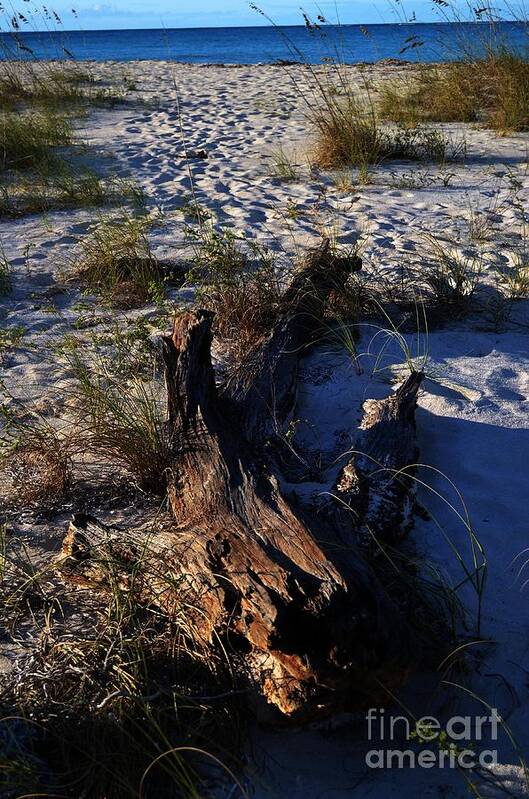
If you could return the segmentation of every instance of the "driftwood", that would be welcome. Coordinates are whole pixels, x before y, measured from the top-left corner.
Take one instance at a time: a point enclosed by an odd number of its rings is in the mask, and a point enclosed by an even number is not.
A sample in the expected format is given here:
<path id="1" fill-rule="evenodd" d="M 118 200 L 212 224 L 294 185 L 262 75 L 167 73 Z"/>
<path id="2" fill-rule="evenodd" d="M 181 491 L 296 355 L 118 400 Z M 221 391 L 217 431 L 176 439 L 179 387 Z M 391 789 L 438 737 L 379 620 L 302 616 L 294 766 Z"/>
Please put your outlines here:
<path id="1" fill-rule="evenodd" d="M 267 419 L 274 390 L 284 402 L 280 416 L 284 418 L 293 400 L 300 351 L 313 341 L 316 317 L 331 286 L 326 249 L 312 268 L 309 292 L 305 278 L 292 285 L 289 301 L 294 309 L 279 323 L 260 353 L 260 367 L 252 371 L 252 379 L 217 389 L 210 355 L 212 315 L 205 311 L 190 312 L 176 319 L 173 334 L 163 339 L 170 430 L 174 435 L 175 459 L 168 480 L 168 494 L 175 525 L 152 542 L 149 560 L 157 563 L 156 571 L 134 567 L 135 585 L 144 598 L 171 614 L 185 598 L 196 633 L 205 644 L 218 640 L 243 659 L 247 675 L 256 692 L 287 716 L 308 718 L 335 708 L 366 706 L 386 687 L 391 689 L 401 684 L 417 655 L 414 639 L 396 604 L 387 595 L 357 544 L 362 525 L 385 523 L 370 502 L 371 485 L 376 485 L 376 504 L 391 509 L 388 519 L 392 527 L 399 507 L 408 501 L 405 493 L 372 476 L 370 461 L 356 458 L 345 469 L 336 491 L 362 517 L 360 526 L 329 512 L 309 521 L 284 496 L 259 445 L 274 432 Z M 146 557 L 140 543 L 124 542 L 120 535 L 87 516 L 76 516 L 64 543 L 60 569 L 71 578 L 99 584 L 107 579 L 100 563 L 116 562 L 123 584 L 128 585 L 127 569 Z M 372 458 L 399 468 L 414 460 L 413 417 L 420 378 L 411 379 L 389 399 L 367 409 L 362 436 Z M 400 437 L 412 436 L 404 447 Z"/>
<path id="2" fill-rule="evenodd" d="M 382 544 L 395 545 L 405 536 L 412 524 L 414 490 L 413 475 L 410 469 L 417 460 L 415 415 L 417 395 L 423 376 L 421 372 L 413 372 L 391 396 L 383 400 L 367 400 L 364 404 L 364 415 L 350 460 L 341 470 L 332 493 L 335 502 L 332 506 L 335 522 L 353 536 L 360 546 L 376 549 Z"/>

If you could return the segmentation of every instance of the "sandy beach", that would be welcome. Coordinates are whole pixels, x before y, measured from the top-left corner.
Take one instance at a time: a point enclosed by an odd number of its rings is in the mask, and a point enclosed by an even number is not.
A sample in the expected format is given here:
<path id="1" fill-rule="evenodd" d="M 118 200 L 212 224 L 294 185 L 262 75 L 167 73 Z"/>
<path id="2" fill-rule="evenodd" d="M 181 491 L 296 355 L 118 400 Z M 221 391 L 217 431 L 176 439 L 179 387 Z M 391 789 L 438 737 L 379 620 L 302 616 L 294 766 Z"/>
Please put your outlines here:
<path id="1" fill-rule="evenodd" d="M 419 501 L 428 512 L 417 516 L 410 536 L 418 553 L 455 587 L 465 578 L 454 545 L 469 563 L 473 560 L 466 513 L 487 556 L 488 574 L 484 593 L 480 642 L 474 632 L 476 593 L 466 584 L 459 594 L 469 613 L 464 637 L 473 692 L 500 711 L 522 752 L 529 748 L 529 589 L 526 570 L 529 431 L 529 299 L 516 299 L 505 319 L 497 305 L 497 274 L 514 262 L 524 243 L 519 211 L 529 205 L 529 133 L 500 136 L 476 124 L 438 123 L 456 155 L 442 164 L 393 160 L 374 166 L 361 182 L 354 169 L 324 170 L 313 165 L 311 131 L 299 89 L 308 76 L 304 66 L 208 66 L 141 61 L 124 65 L 111 62 L 88 65 L 99 81 L 128 80 L 133 87 L 115 108 L 92 108 L 74 125 L 86 147 L 75 156 L 99 172 L 135 182 L 145 194 L 145 209 L 155 220 L 148 234 L 153 253 L 160 261 L 186 265 L 194 252 L 188 228 L 198 227 L 188 208 L 198 203 L 209 223 L 230 228 L 273 252 L 285 268 L 327 234 L 339 247 L 360 247 L 367 284 L 380 291 L 421 273 L 432 253 L 430 236 L 461 258 L 479 259 L 480 273 L 473 306 L 466 314 L 433 315 L 416 333 L 412 313 L 396 319 L 412 357 L 424 365 L 426 376 L 418 397 L 417 435 L 422 465 Z M 1 381 L 7 391 L 59 427 L 68 401 L 71 376 L 57 354 L 57 346 L 69 335 L 89 345 L 118 325 L 130 330 L 140 317 L 145 318 L 152 342 L 169 326 L 174 309 L 194 296 L 194 285 L 169 288 L 165 301 L 130 310 L 111 309 L 68 277 L 83 238 L 106 216 L 120 215 L 120 207 L 67 209 L 0 219 L 0 245 L 11 268 L 13 291 L 0 301 L 0 323 L 5 341 L 0 351 Z M 368 747 L 364 716 L 360 714 L 333 719 L 307 729 L 251 731 L 243 782 L 257 799 L 335 799 L 339 796 L 465 798 L 469 789 L 457 769 L 368 769 L 364 758 Z M 322 481 L 287 485 L 288 494 L 307 504 L 330 487 L 337 473 L 340 455 L 353 446 L 365 398 L 385 398 L 403 373 L 404 354 L 396 339 L 376 332 L 385 325 L 370 319 L 361 324 L 356 357 L 342 347 L 323 342 L 302 361 L 295 440 L 306 459 L 324 464 Z M 39 514 L 35 508 L 8 509 L 8 522 L 41 563 L 56 556 L 72 512 L 84 509 L 108 523 L 133 526 L 158 513 L 158 500 L 115 491 L 86 494 L 75 491 L 51 513 Z M 414 676 L 402 694 L 402 702 L 429 715 L 489 712 L 464 690 L 436 682 L 428 672 Z M 480 787 L 483 797 L 526 796 L 519 756 L 508 735 L 500 731 L 494 777 Z M 363 86 L 407 74 L 408 66 L 381 63 L 348 69 L 351 78 Z M 7 671 L 24 646 L 5 640 L 0 661 Z M 309 420 L 319 418 L 318 431 Z"/>

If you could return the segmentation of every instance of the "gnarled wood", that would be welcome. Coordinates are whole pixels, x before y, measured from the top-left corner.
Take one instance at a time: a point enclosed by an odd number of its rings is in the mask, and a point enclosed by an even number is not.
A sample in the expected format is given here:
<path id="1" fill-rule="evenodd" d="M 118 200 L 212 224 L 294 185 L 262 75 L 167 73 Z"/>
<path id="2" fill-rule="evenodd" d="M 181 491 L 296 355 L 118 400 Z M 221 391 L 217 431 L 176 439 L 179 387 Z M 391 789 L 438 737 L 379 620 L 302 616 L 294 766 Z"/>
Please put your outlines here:
<path id="1" fill-rule="evenodd" d="M 413 506 L 414 484 L 409 467 L 415 463 L 417 458 L 415 415 L 417 395 L 423 376 L 422 372 L 413 372 L 392 395 L 382 400 L 369 399 L 364 404 L 364 415 L 351 457 L 338 476 L 333 492 L 336 503 L 331 507 L 338 526 L 350 532 L 360 546 L 375 549 L 382 543 L 395 544 L 405 536 L 411 525 Z"/>
<path id="2" fill-rule="evenodd" d="M 393 688 L 401 683 L 415 657 L 411 632 L 359 551 L 353 534 L 344 540 L 343 530 L 329 525 L 319 518 L 309 525 L 282 494 L 275 479 L 225 411 L 225 402 L 217 393 L 211 361 L 211 314 L 200 310 L 178 317 L 172 335 L 163 339 L 170 426 L 174 434 L 175 460 L 167 483 L 175 527 L 153 543 L 160 567 L 155 578 L 141 577 L 141 593 L 169 613 L 185 593 L 186 603 L 197 609 L 192 621 L 204 643 L 223 636 L 229 647 L 242 655 L 257 691 L 287 716 L 309 717 L 337 706 L 361 706 L 371 703 L 381 684 Z M 78 517 L 64 543 L 62 569 L 96 582 L 106 579 L 90 566 L 90 535 L 100 536 L 109 558 L 117 555 L 126 585 L 126 565 L 137 559 L 137 552 L 87 517 Z M 291 323 L 290 336 L 307 342 L 307 331 L 293 333 L 302 320 Z M 285 355 L 277 347 L 275 364 Z M 164 572 L 172 576 L 164 582 Z M 261 409 L 267 404 L 261 397 Z"/>

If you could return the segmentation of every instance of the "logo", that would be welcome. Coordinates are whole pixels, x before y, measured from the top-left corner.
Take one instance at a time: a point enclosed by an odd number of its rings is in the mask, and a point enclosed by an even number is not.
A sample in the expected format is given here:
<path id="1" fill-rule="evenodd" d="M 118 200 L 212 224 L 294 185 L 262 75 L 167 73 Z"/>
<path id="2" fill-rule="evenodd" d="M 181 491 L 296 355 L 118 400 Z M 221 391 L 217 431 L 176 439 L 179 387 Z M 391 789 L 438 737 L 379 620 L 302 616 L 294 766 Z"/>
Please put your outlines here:
<path id="1" fill-rule="evenodd" d="M 366 716 L 368 741 L 374 746 L 366 753 L 365 763 L 371 769 L 410 768 L 451 768 L 470 769 L 495 765 L 498 761 L 496 749 L 483 748 L 498 740 L 498 728 L 501 718 L 497 710 L 493 707 L 489 716 L 453 716 L 443 724 L 434 716 L 427 716 L 411 721 L 407 716 L 386 714 L 384 709 L 370 708 Z"/>

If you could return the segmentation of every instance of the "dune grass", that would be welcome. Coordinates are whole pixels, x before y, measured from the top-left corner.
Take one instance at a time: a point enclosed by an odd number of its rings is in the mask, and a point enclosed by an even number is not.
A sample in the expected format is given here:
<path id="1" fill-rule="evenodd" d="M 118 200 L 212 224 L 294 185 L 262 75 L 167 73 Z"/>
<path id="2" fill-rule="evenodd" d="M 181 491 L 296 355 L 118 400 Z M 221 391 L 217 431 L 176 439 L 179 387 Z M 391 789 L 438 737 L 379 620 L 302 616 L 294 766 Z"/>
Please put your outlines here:
<path id="1" fill-rule="evenodd" d="M 194 247 L 194 265 L 188 274 L 189 281 L 196 286 L 198 304 L 215 312 L 215 332 L 236 358 L 248 352 L 271 328 L 276 318 L 282 291 L 280 273 L 274 255 L 271 250 L 227 228 L 217 228 L 210 224 L 202 224 L 198 230 L 194 228 L 187 229 Z"/>
<path id="2" fill-rule="evenodd" d="M 125 91 L 116 87 L 100 85 L 86 68 L 78 66 L 74 61 L 63 64 L 49 64 L 40 61 L 24 62 L 16 61 L 0 64 L 0 108 L 11 109 L 17 105 L 29 103 L 34 106 L 58 110 L 67 106 L 74 108 L 78 106 L 112 106 L 124 100 Z"/>
<path id="3" fill-rule="evenodd" d="M 7 482 L 5 499 L 19 506 L 36 506 L 40 509 L 51 506 L 66 493 L 71 484 L 72 474 L 72 457 L 76 448 L 76 442 L 73 436 L 64 436 L 46 420 L 36 413 L 25 410 L 21 402 L 12 401 L 0 407 L 0 418 L 2 425 L 0 436 L 0 465 Z"/>
<path id="4" fill-rule="evenodd" d="M 134 478 L 141 489 L 163 496 L 165 492 L 167 471 L 174 459 L 174 444 L 166 417 L 163 382 L 132 377 L 127 380 L 115 380 L 110 372 L 97 365 L 88 365 L 78 359 L 75 374 L 77 381 L 76 395 L 81 412 L 85 414 L 83 427 L 86 435 L 86 448 L 96 456 L 102 457 L 107 463 L 120 466 Z"/>
<path id="5" fill-rule="evenodd" d="M 480 122 L 501 134 L 529 130 L 529 60 L 528 56 L 502 47 L 491 48 L 483 58 L 468 56 L 463 60 L 439 65 L 420 65 L 411 77 L 394 82 L 385 82 L 380 88 L 380 116 L 408 126 L 424 122 Z"/>
<path id="6" fill-rule="evenodd" d="M 101 181 L 94 178 L 89 170 L 72 170 L 70 163 L 71 150 L 62 155 L 59 148 L 81 143 L 73 135 L 72 117 L 84 114 L 89 106 L 112 106 L 123 99 L 129 87 L 124 79 L 119 86 L 117 77 L 108 83 L 95 77 L 89 65 L 78 64 L 62 42 L 55 62 L 37 58 L 26 38 L 21 36 L 21 31 L 58 30 L 62 24 L 59 15 L 50 8 L 27 5 L 0 8 L 0 20 L 3 33 L 0 37 L 0 177 L 0 216 L 19 216 L 25 213 L 43 212 L 55 208 L 102 204 L 106 201 Z M 26 175 L 28 180 L 19 180 L 20 175 Z"/>
<path id="7" fill-rule="evenodd" d="M 96 79 L 89 64 L 77 64 L 73 53 L 67 49 L 65 40 L 57 44 L 56 60 L 40 59 L 32 48 L 29 40 L 21 34 L 25 32 L 53 31 L 57 33 L 62 28 L 62 20 L 54 9 L 22 2 L 0 7 L 0 26 L 2 33 L 0 40 L 0 110 L 29 105 L 57 110 L 80 105 L 113 105 L 123 99 L 127 88 L 126 80 L 119 89 L 115 84 L 108 86 Z"/>
<path id="8" fill-rule="evenodd" d="M 12 108 L 0 107 L 0 216 L 15 217 L 28 213 L 44 212 L 54 208 L 99 205 L 112 201 L 118 194 L 133 196 L 131 181 L 103 180 L 88 168 L 73 166 L 71 159 L 71 146 L 79 143 L 74 133 L 71 117 L 56 107 L 39 107 L 30 96 L 21 106 L 16 105 Z M 11 94 L 11 100 L 16 99 L 16 94 Z M 64 148 L 70 148 L 67 157 Z"/>
<path id="9" fill-rule="evenodd" d="M 388 160 L 433 161 L 440 164 L 461 154 L 463 150 L 461 146 L 453 145 L 442 132 L 424 124 L 409 126 L 388 126 L 381 123 L 376 107 L 369 102 L 359 100 L 352 89 L 346 98 L 329 95 L 313 117 L 313 123 L 316 131 L 314 157 L 316 164 L 324 168 L 340 168 L 351 166 L 364 170 L 370 165 L 375 165 Z"/>
<path id="10" fill-rule="evenodd" d="M 129 474 L 141 489 L 161 496 L 165 494 L 167 472 L 174 460 L 176 445 L 167 418 L 165 391 L 161 367 L 154 348 L 147 338 L 138 339 L 139 325 L 134 326 L 135 336 L 129 335 L 116 324 L 115 328 L 91 349 L 74 343 L 63 350 L 62 355 L 74 380 L 71 391 L 73 403 L 71 411 L 72 425 L 76 438 L 83 441 L 84 452 L 110 467 L 117 467 Z"/>
<path id="11" fill-rule="evenodd" d="M 506 264 L 499 266 L 496 271 L 496 275 L 498 282 L 504 291 L 508 300 L 513 300 L 525 298 L 529 297 L 529 251 L 521 248 L 519 251 L 515 251 L 511 255 L 510 261 Z"/>
<path id="12" fill-rule="evenodd" d="M 88 168 L 74 168 L 72 164 L 65 161 L 54 163 L 52 169 L 32 170 L 29 175 L 20 173 L 0 184 L 0 217 L 16 218 L 35 213 L 44 213 L 55 210 L 84 207 L 100 207 L 130 201 L 135 205 L 141 206 L 145 203 L 142 191 L 133 181 L 112 177 L 103 177 Z"/>
<path id="13" fill-rule="evenodd" d="M 162 301 L 164 294 L 165 275 L 161 265 L 152 252 L 148 238 L 148 231 L 152 224 L 152 220 L 145 216 L 134 216 L 129 214 L 102 220 L 81 242 L 79 251 L 71 263 L 72 271 L 90 290 L 98 293 L 112 306 L 124 308 L 138 307 L 150 301 Z"/>
<path id="14" fill-rule="evenodd" d="M 281 145 L 280 147 L 271 153 L 271 167 L 270 174 L 274 177 L 284 182 L 292 182 L 299 179 L 299 168 L 294 159 Z"/>
<path id="15" fill-rule="evenodd" d="M 323 65 L 315 65 L 284 31 L 280 30 L 281 37 L 294 58 L 306 67 L 306 74 L 302 80 L 292 75 L 292 82 L 313 133 L 311 161 L 316 166 L 325 169 L 342 169 L 348 166 L 358 168 L 361 183 L 368 182 L 370 166 L 389 160 L 415 160 L 441 163 L 464 154 L 464 146 L 450 141 L 441 131 L 425 124 L 385 125 L 380 113 L 375 89 L 365 70 L 358 64 L 353 76 L 339 48 L 329 49 L 326 40 L 325 26 L 330 23 L 320 12 L 314 21 L 303 13 L 304 24 L 312 36 L 320 38 L 324 50 L 328 50 L 327 56 L 322 59 Z M 272 18 L 255 4 L 250 4 L 253 9 L 274 26 Z"/>
<path id="16" fill-rule="evenodd" d="M 422 236 L 424 257 L 424 266 L 416 276 L 419 281 L 423 280 L 432 294 L 434 300 L 439 307 L 444 308 L 448 311 L 457 311 L 462 312 L 469 309 L 483 272 L 484 262 L 482 251 L 474 249 L 463 253 L 454 243 L 440 237 L 429 234 Z"/>
<path id="17" fill-rule="evenodd" d="M 31 213 L 38 213 L 61 208 L 109 205 L 117 200 L 130 199 L 135 203 L 142 203 L 141 191 L 132 181 L 111 176 L 103 178 L 87 167 L 76 164 L 72 158 L 83 146 L 75 134 L 71 117 L 54 107 L 39 107 L 31 100 L 13 109 L 0 108 L 0 217 L 16 217 Z"/>
<path id="18" fill-rule="evenodd" d="M 52 113 L 29 111 L 22 113 L 7 111 L 0 111 L 0 171 L 9 169 L 28 170 L 32 168 L 41 168 L 44 163 L 50 163 L 55 157 L 54 148 L 71 144 L 73 140 L 72 126 L 66 117 Z"/>

